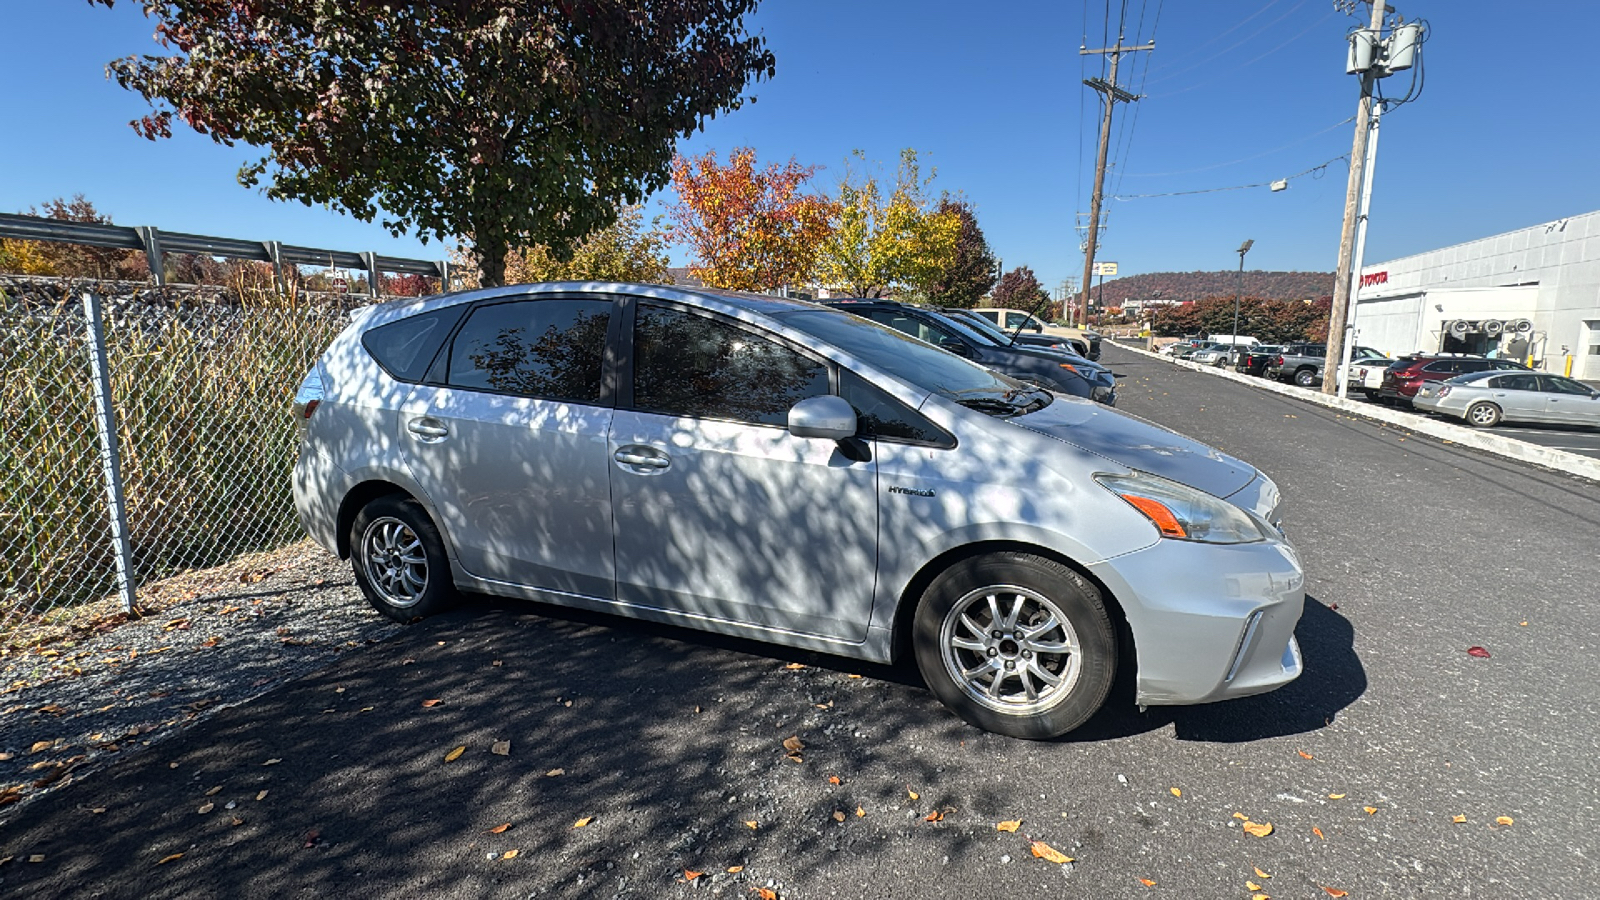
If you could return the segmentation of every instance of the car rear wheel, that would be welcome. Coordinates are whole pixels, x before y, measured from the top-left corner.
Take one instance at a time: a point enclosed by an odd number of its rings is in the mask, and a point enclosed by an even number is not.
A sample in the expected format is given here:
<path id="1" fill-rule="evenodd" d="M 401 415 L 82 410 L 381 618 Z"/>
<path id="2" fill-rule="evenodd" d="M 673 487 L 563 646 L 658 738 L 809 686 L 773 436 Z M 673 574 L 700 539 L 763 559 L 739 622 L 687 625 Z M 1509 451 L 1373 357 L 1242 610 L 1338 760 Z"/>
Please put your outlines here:
<path id="1" fill-rule="evenodd" d="M 1502 417 L 1502 410 L 1496 405 L 1485 400 L 1474 404 L 1467 409 L 1466 418 L 1467 422 L 1474 426 L 1484 428 L 1491 427 L 1498 424 Z"/>
<path id="2" fill-rule="evenodd" d="M 1316 376 L 1315 370 L 1311 368 L 1303 368 L 1296 371 L 1294 375 L 1294 383 L 1301 387 L 1309 387 L 1313 386 Z"/>
<path id="3" fill-rule="evenodd" d="M 920 671 L 932 691 L 948 707 L 974 726 L 1013 737 L 1042 740 L 1063 734 L 1086 722 L 1104 703 L 1118 668 L 1115 632 L 1099 591 L 1082 576 L 1060 563 L 1031 554 L 1008 552 L 979 556 L 958 563 L 938 576 L 924 593 L 914 620 L 913 648 Z"/>
<path id="4" fill-rule="evenodd" d="M 448 609 L 456 599 L 443 543 L 436 528 L 421 506 L 411 498 L 393 494 L 373 500 L 355 517 L 350 534 L 351 559 L 355 577 L 368 601 L 383 615 L 395 621 L 404 622 L 433 615 Z"/>

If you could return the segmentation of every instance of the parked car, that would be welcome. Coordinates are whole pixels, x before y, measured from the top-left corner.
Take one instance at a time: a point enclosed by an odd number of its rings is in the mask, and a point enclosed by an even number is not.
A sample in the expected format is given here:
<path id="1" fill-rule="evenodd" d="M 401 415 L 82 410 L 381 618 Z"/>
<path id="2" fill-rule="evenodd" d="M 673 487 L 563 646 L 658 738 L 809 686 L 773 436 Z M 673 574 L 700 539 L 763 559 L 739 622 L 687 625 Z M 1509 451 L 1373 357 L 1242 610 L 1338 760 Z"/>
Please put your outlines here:
<path id="1" fill-rule="evenodd" d="M 1082 724 L 1105 702 L 1125 652 L 1135 704 L 1194 704 L 1269 691 L 1295 679 L 1303 667 L 1294 633 L 1304 602 L 1304 570 L 1278 527 L 1279 489 L 1249 463 L 1110 408 L 1039 389 L 840 309 L 774 297 L 647 285 L 561 283 L 502 287 L 361 308 L 304 377 L 294 405 L 303 429 L 293 482 L 296 511 L 314 539 L 350 562 L 363 595 L 385 616 L 405 622 L 449 609 L 458 589 L 525 598 L 881 662 L 913 657 L 934 694 L 973 725 L 1021 738 L 1050 738 Z"/>
<path id="2" fill-rule="evenodd" d="M 1300 387 L 1310 387 L 1320 383 L 1327 350 L 1325 345 L 1320 343 L 1291 343 L 1283 346 L 1277 357 L 1269 361 L 1264 371 L 1265 376 L 1283 381 L 1291 381 Z M 1352 349 L 1352 360 L 1361 360 L 1384 357 L 1382 353 L 1372 348 L 1358 346 Z"/>
<path id="3" fill-rule="evenodd" d="M 1089 360 L 1077 354 L 1072 344 L 1064 339 L 1030 335 L 1027 340 L 1023 336 L 1001 331 L 986 318 L 969 309 L 953 308 L 940 308 L 939 312 L 969 327 L 999 344 L 1034 350 L 1046 350 L 1054 353 L 1083 373 L 1089 373 L 1091 383 L 1115 387 L 1116 375 L 1099 362 Z"/>
<path id="4" fill-rule="evenodd" d="M 1255 376 L 1261 376 L 1264 372 L 1266 365 L 1281 352 L 1282 345 L 1273 345 L 1259 345 L 1247 348 L 1239 355 L 1234 365 L 1236 371 Z"/>
<path id="5" fill-rule="evenodd" d="M 1441 382 L 1421 384 L 1412 403 L 1417 410 L 1460 418 L 1477 427 L 1491 427 L 1503 421 L 1600 426 L 1600 392 L 1576 380 L 1550 374 L 1527 371 L 1511 372 L 1492 370 L 1454 376 Z"/>
<path id="6" fill-rule="evenodd" d="M 1365 395 L 1368 400 L 1378 401 L 1384 372 L 1389 366 L 1395 364 L 1396 360 L 1385 357 L 1352 361 L 1347 372 L 1347 391 L 1352 392 L 1359 391 Z"/>
<path id="7" fill-rule="evenodd" d="M 1019 330 L 1039 334 L 1045 334 L 1068 338 L 1078 345 L 1079 354 L 1095 362 L 1100 358 L 1102 336 L 1092 331 L 1046 323 L 1033 314 L 1020 310 L 990 307 L 977 307 L 973 311 L 988 318 L 1004 331 L 1010 332 Z"/>
<path id="8" fill-rule="evenodd" d="M 1191 352 L 1184 357 L 1190 361 L 1199 364 L 1220 367 L 1224 365 L 1227 359 L 1234 349 L 1232 345 L 1209 345 Z"/>
<path id="9" fill-rule="evenodd" d="M 1012 345 L 1001 339 L 991 338 L 940 312 L 895 301 L 867 298 L 843 298 L 821 301 L 824 305 L 835 307 L 870 319 L 1021 380 L 1072 395 L 1111 405 L 1116 403 L 1115 378 L 1101 367 L 1087 368 L 1053 350 Z"/>
<path id="10" fill-rule="evenodd" d="M 1166 345 L 1160 348 L 1159 353 L 1177 358 L 1181 353 L 1193 351 L 1208 342 L 1198 339 L 1184 339 Z"/>
<path id="11" fill-rule="evenodd" d="M 1496 370 L 1530 371 L 1526 366 L 1507 359 L 1491 359 L 1479 356 L 1431 354 L 1416 354 L 1395 361 L 1384 370 L 1378 393 L 1380 399 L 1409 405 L 1422 384 L 1432 381 L 1444 381 L 1457 375 Z"/>

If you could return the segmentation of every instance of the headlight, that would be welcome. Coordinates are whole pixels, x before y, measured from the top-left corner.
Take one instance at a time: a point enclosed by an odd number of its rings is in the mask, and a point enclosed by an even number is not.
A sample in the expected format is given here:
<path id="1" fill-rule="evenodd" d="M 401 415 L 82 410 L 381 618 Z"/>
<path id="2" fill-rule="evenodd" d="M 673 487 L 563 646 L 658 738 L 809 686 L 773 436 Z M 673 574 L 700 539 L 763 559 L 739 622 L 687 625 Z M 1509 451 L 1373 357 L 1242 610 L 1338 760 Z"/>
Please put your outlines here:
<path id="1" fill-rule="evenodd" d="M 1096 475 L 1096 481 L 1137 509 L 1153 523 L 1163 537 L 1192 541 L 1225 544 L 1256 542 L 1272 536 L 1267 527 L 1248 513 L 1220 498 L 1176 482 L 1145 473 L 1137 473 L 1128 476 Z"/>

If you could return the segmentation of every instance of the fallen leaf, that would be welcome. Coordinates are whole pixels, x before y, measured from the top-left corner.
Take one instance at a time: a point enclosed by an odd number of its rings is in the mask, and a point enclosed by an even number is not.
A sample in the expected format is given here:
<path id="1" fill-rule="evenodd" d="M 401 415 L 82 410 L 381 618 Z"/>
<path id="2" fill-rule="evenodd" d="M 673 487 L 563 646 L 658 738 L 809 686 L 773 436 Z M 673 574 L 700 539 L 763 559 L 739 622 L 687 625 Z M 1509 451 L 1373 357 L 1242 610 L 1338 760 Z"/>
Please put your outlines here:
<path id="1" fill-rule="evenodd" d="M 1248 833 L 1258 838 L 1270 835 L 1273 831 L 1273 827 L 1271 823 L 1257 823 L 1249 821 L 1245 821 L 1241 827 Z"/>
<path id="2" fill-rule="evenodd" d="M 461 745 L 451 751 L 445 755 L 444 760 L 447 763 L 455 761 L 463 755 L 466 749 L 466 745 Z"/>
<path id="3" fill-rule="evenodd" d="M 260 764 L 263 766 L 269 766 L 277 764 L 281 762 L 281 758 L 271 758 Z"/>
<path id="4" fill-rule="evenodd" d="M 1259 892 L 1254 894 L 1253 894 L 1250 900 L 1272 900 L 1269 894 Z"/>
<path id="5" fill-rule="evenodd" d="M 42 854 L 33 854 L 26 859 L 30 863 L 41 863 L 45 861 L 46 856 Z M 174 856 L 181 856 L 181 853 Z"/>
<path id="6" fill-rule="evenodd" d="M 590 816 L 586 816 L 576 821 L 573 826 L 575 828 L 583 828 L 592 822 L 594 817 Z"/>
<path id="7" fill-rule="evenodd" d="M 487 830 L 485 833 L 494 834 L 501 834 L 511 828 L 511 823 L 507 822 Z"/>
<path id="8" fill-rule="evenodd" d="M 421 706 L 424 708 L 432 708 L 442 703 L 442 699 L 439 699 L 429 699 L 421 702 Z"/>
<path id="9" fill-rule="evenodd" d="M 222 786 L 218 785 L 220 786 L 215 786 L 205 792 L 204 796 L 214 796 L 222 790 Z"/>
<path id="10" fill-rule="evenodd" d="M 1529 624 L 1528 623 L 1526 620 L 1519 622 L 1519 626 L 1525 627 Z"/>
<path id="11" fill-rule="evenodd" d="M 314 829 L 308 832 L 303 843 L 303 849 L 309 849 L 317 846 L 320 838 L 320 834 L 318 830 Z"/>
<path id="12" fill-rule="evenodd" d="M 261 790 L 256 796 L 255 800 L 259 801 L 263 800 L 268 796 L 269 790 Z"/>
<path id="13" fill-rule="evenodd" d="M 1319 839 L 1326 840 L 1324 835 L 1320 828 L 1314 826 L 1312 829 L 1313 832 Z"/>
<path id="14" fill-rule="evenodd" d="M 106 813 L 107 809 L 103 807 L 99 807 L 89 810 L 93 814 L 101 814 Z"/>
<path id="15" fill-rule="evenodd" d="M 736 874 L 743 871 L 744 867 L 741 865 L 729 866 L 725 871 L 730 874 Z"/>
<path id="16" fill-rule="evenodd" d="M 1261 885 L 1253 881 L 1246 880 L 1245 885 L 1248 891 L 1259 891 L 1262 889 Z"/>
<path id="17" fill-rule="evenodd" d="M 841 810 L 835 810 L 832 814 L 832 818 L 836 821 L 841 823 L 845 821 L 847 817 L 845 813 Z"/>
<path id="18" fill-rule="evenodd" d="M 1157 882 L 1146 878 L 1140 878 L 1139 881 L 1146 886 L 1151 887 L 1156 886 Z"/>
<path id="19" fill-rule="evenodd" d="M 743 823 L 752 830 L 758 829 L 758 822 L 755 820 L 747 820 Z"/>
<path id="20" fill-rule="evenodd" d="M 1236 812 L 1232 814 L 1232 818 L 1243 820 L 1248 822 L 1249 820 L 1247 816 L 1240 812 Z"/>
<path id="21" fill-rule="evenodd" d="M 1329 895 L 1336 898 L 1348 897 L 1348 892 L 1337 888 L 1333 888 L 1319 885 L 1319 887 Z"/>
<path id="22" fill-rule="evenodd" d="M 858 806 L 854 814 L 858 817 L 865 817 L 866 815 L 864 808 L 858 805 Z"/>
<path id="23" fill-rule="evenodd" d="M 1375 814 L 1378 810 L 1378 808 L 1368 806 L 1363 808 L 1369 816 Z"/>
<path id="24" fill-rule="evenodd" d="M 242 826 L 245 822 L 245 820 L 237 816 L 233 816 L 230 821 L 230 826 L 235 827 Z"/>
<path id="25" fill-rule="evenodd" d="M 41 740 L 32 744 L 30 748 L 30 752 L 35 753 L 49 749 L 54 746 L 55 741 L 51 740 Z"/>
<path id="26" fill-rule="evenodd" d="M 1178 797 L 1182 797 L 1182 792 L 1179 788 L 1175 787 L 1170 787 L 1169 791 L 1173 796 Z"/>
<path id="27" fill-rule="evenodd" d="M 792 736 L 783 740 L 782 745 L 786 751 L 792 754 L 798 753 L 804 749 L 804 743 L 796 736 Z"/>
<path id="28" fill-rule="evenodd" d="M 184 854 L 180 852 L 171 854 L 161 859 L 156 864 L 160 865 L 180 859 Z"/>
<path id="29" fill-rule="evenodd" d="M 202 814 L 207 814 L 214 809 L 214 803 L 210 802 L 206 802 L 197 809 L 197 813 Z"/>
<path id="30" fill-rule="evenodd" d="M 1301 757 L 1305 759 L 1310 760 L 1315 759 L 1313 755 L 1302 750 L 1297 750 L 1297 752 Z"/>
<path id="31" fill-rule="evenodd" d="M 830 775 L 828 778 L 829 783 L 833 785 L 839 785 L 842 783 L 838 776 L 834 775 Z"/>
<path id="32" fill-rule="evenodd" d="M 942 821 L 944 817 L 944 813 L 938 810 L 934 810 L 924 817 L 924 821 L 931 822 L 938 822 Z"/>
<path id="33" fill-rule="evenodd" d="M 1343 793 L 1339 793 L 1335 794 L 1331 793 L 1327 795 L 1329 799 L 1337 800 L 1342 799 L 1347 795 Z"/>
<path id="34" fill-rule="evenodd" d="M 831 700 L 826 703 L 817 704 L 814 706 L 818 709 L 831 709 L 834 705 L 834 701 Z"/>
<path id="35" fill-rule="evenodd" d="M 849 674 L 847 678 L 854 679 L 861 679 L 863 676 L 859 674 Z"/>
<path id="36" fill-rule="evenodd" d="M 1053 863 L 1062 864 L 1072 862 L 1073 858 L 1066 856 L 1043 841 L 1033 840 L 1030 844 L 1030 848 L 1033 855 Z"/>
<path id="37" fill-rule="evenodd" d="M 511 849 L 503 853 L 501 857 L 502 859 L 507 860 L 513 859 L 518 856 L 520 851 L 517 849 Z"/>
<path id="38" fill-rule="evenodd" d="M 915 801 L 919 799 L 920 795 L 916 792 L 912 790 L 907 785 L 907 790 L 908 796 L 910 800 Z"/>
<path id="39" fill-rule="evenodd" d="M 509 756 L 511 745 L 510 741 L 495 741 L 491 747 L 491 753 L 496 755 Z"/>
<path id="40" fill-rule="evenodd" d="M 998 832 L 1014 832 L 1018 830 L 1021 824 L 1021 820 L 1010 820 L 997 823 L 995 827 Z"/>
<path id="41" fill-rule="evenodd" d="M 684 871 L 684 881 L 692 881 L 700 877 L 704 874 L 703 872 L 686 869 Z"/>
<path id="42" fill-rule="evenodd" d="M 1497 824 L 1504 826 L 1509 826 L 1514 824 L 1514 818 L 1507 816 L 1500 816 L 1495 819 Z"/>
<path id="43" fill-rule="evenodd" d="M 1274 876 L 1265 872 L 1258 867 L 1253 867 L 1256 876 L 1265 879 L 1270 879 Z"/>
<path id="44" fill-rule="evenodd" d="M 798 670 L 806 668 L 805 665 L 798 663 L 790 663 L 783 667 L 787 670 Z"/>
<path id="45" fill-rule="evenodd" d="M 1451 821 L 1457 824 L 1466 823 L 1467 819 L 1465 815 L 1453 815 Z"/>
<path id="46" fill-rule="evenodd" d="M 1490 658 L 1491 656 L 1488 650 L 1481 646 L 1471 646 L 1467 650 L 1468 655 L 1478 658 Z"/>
<path id="47" fill-rule="evenodd" d="M 776 892 L 770 889 L 762 887 L 750 889 L 758 896 L 759 900 L 777 900 L 777 896 Z"/>
<path id="48" fill-rule="evenodd" d="M 565 774 L 565 773 L 563 768 L 555 768 L 550 770 L 546 773 L 546 777 L 557 777 Z"/>

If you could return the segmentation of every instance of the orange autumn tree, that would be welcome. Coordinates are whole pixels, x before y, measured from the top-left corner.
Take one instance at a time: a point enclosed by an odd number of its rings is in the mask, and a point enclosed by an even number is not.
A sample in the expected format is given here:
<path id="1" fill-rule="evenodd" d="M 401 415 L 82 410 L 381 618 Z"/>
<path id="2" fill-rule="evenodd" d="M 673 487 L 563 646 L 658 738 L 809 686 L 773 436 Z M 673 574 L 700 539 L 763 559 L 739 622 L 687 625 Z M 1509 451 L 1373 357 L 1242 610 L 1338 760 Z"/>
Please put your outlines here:
<path id="1" fill-rule="evenodd" d="M 689 272 L 710 287 L 755 291 L 802 283 L 810 278 L 821 246 L 832 232 L 837 203 L 823 195 L 803 192 L 803 186 L 819 167 L 799 165 L 795 160 L 758 169 L 753 148 L 736 148 L 723 165 L 714 150 L 697 157 L 676 157 L 670 174 L 678 200 L 668 208 L 675 225 L 672 238 L 691 247 L 695 256 Z"/>

